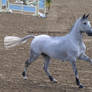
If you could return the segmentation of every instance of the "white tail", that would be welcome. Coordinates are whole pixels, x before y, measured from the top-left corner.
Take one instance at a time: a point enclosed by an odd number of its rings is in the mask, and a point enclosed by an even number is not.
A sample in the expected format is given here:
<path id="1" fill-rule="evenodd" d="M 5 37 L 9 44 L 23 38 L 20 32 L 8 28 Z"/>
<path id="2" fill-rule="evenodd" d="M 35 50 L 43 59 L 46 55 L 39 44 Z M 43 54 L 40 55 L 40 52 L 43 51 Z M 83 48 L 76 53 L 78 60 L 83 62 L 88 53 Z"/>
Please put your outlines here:
<path id="1" fill-rule="evenodd" d="M 32 38 L 36 37 L 32 35 L 28 35 L 22 38 L 14 36 L 6 36 L 4 39 L 4 47 L 7 48 L 13 47 L 24 43 L 30 38 Z"/>

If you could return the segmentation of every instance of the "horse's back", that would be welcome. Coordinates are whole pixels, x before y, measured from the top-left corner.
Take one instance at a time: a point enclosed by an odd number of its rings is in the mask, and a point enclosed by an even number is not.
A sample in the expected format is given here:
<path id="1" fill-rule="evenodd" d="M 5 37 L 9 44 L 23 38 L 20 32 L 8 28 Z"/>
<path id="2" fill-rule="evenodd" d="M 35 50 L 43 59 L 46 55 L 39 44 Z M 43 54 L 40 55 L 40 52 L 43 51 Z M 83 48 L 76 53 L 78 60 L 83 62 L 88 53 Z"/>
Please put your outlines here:
<path id="1" fill-rule="evenodd" d="M 64 37 L 54 37 L 46 35 L 40 35 L 38 36 L 37 36 L 32 40 L 31 45 L 31 49 L 35 51 L 37 53 L 44 53 L 50 55 L 48 54 L 52 55 L 58 52 L 59 52 L 58 55 L 60 53 L 60 49 L 63 50 L 65 49 L 65 46 L 62 45 L 66 44 L 66 38 Z"/>
<path id="2" fill-rule="evenodd" d="M 41 53 L 41 52 L 53 49 L 54 46 L 55 48 L 57 44 L 58 47 L 59 41 L 57 38 L 58 37 L 54 37 L 47 35 L 40 35 L 38 36 L 37 36 L 32 40 L 31 45 L 31 49 L 35 50 L 35 52 L 37 52 Z"/>
<path id="3" fill-rule="evenodd" d="M 50 41 L 50 39 L 51 37 L 47 35 L 40 35 L 36 36 L 33 40 L 32 39 L 31 46 L 34 44 L 42 44 L 48 41 Z"/>

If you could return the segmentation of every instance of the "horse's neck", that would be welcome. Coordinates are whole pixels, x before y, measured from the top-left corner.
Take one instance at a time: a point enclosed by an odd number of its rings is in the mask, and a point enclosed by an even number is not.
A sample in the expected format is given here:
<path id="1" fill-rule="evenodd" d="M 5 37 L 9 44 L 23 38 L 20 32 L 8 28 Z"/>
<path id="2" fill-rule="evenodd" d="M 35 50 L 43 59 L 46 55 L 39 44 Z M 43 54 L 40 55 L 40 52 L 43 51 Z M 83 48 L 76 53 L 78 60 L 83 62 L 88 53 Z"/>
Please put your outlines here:
<path id="1" fill-rule="evenodd" d="M 75 24 L 71 31 L 69 35 L 73 38 L 71 39 L 74 39 L 76 41 L 82 41 L 82 34 L 79 29 L 79 27 Z"/>

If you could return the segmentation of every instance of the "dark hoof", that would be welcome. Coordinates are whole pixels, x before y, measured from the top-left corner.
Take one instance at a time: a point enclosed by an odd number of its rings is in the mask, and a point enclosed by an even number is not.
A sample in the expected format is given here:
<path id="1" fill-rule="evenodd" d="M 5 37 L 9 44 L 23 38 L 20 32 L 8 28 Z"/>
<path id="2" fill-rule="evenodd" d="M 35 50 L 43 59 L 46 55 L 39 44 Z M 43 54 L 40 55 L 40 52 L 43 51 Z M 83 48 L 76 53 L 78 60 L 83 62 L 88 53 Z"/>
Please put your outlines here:
<path id="1" fill-rule="evenodd" d="M 84 86 L 83 85 L 79 85 L 79 88 L 83 88 Z"/>
<path id="2" fill-rule="evenodd" d="M 51 76 L 49 76 L 50 81 L 54 83 L 58 83 L 56 82 L 58 81 Z"/>
<path id="3" fill-rule="evenodd" d="M 53 79 L 53 83 L 57 83 L 57 80 L 55 79 Z"/>

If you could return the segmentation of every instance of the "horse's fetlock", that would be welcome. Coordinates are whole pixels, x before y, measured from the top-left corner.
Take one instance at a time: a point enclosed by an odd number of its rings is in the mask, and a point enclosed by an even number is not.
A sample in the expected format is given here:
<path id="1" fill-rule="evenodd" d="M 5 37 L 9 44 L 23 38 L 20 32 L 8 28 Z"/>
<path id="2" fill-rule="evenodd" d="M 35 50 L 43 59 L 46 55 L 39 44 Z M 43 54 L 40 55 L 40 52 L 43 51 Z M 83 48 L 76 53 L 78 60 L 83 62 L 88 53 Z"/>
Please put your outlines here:
<path id="1" fill-rule="evenodd" d="M 79 77 L 78 79 L 76 76 L 76 84 L 79 85 L 80 85 Z"/>
<path id="2" fill-rule="evenodd" d="M 53 81 L 53 77 L 51 76 L 49 76 L 50 81 Z"/>
<path id="3" fill-rule="evenodd" d="M 22 72 L 23 77 L 26 75 L 25 72 Z"/>

